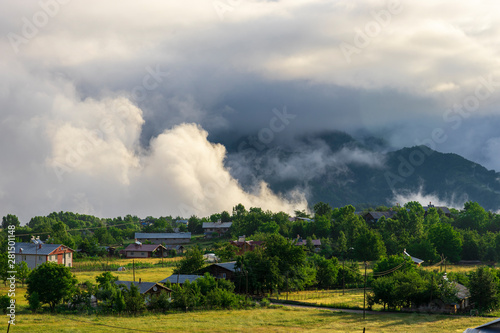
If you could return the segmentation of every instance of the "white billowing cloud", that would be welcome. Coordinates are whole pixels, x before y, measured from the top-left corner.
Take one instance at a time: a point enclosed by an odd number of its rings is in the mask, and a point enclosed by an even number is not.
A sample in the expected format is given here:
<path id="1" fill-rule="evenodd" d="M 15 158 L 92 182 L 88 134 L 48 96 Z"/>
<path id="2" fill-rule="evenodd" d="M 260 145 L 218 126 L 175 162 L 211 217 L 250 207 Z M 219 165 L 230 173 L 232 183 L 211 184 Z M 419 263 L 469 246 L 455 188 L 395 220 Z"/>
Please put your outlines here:
<path id="1" fill-rule="evenodd" d="M 256 193 L 246 193 L 224 167 L 225 149 L 222 145 L 210 143 L 207 139 L 208 133 L 196 124 L 182 124 L 167 130 L 152 140 L 148 149 L 141 148 L 139 141 L 143 122 L 142 111 L 125 97 L 109 97 L 99 100 L 88 98 L 82 100 L 64 81 L 58 85 L 52 82 L 33 78 L 34 84 L 33 91 L 16 91 L 26 104 L 35 103 L 41 95 L 47 102 L 44 110 L 9 116 L 0 126 L 8 130 L 13 123 L 18 131 L 10 131 L 10 145 L 4 144 L 1 150 L 10 151 L 11 160 L 7 160 L 1 167 L 9 177 L 0 177 L 0 202 L 6 211 L 1 213 L 14 213 L 25 219 L 37 215 L 44 215 L 52 211 L 66 210 L 103 216 L 117 216 L 129 213 L 141 216 L 179 215 L 187 217 L 193 214 L 202 216 L 230 209 L 240 202 L 248 207 L 256 206 L 275 211 L 286 211 L 292 213 L 295 208 L 306 209 L 307 203 L 302 196 L 290 195 L 291 200 L 282 199 L 271 192 L 263 182 Z M 29 182 L 29 187 L 21 187 L 24 181 Z"/>
<path id="2" fill-rule="evenodd" d="M 201 215 L 223 209 L 230 210 L 231 207 L 240 202 L 246 206 L 255 206 L 273 210 L 293 211 L 294 203 L 279 198 L 268 189 L 266 184 L 262 183 L 257 193 L 251 194 L 244 192 L 237 182 L 224 167 L 225 149 L 222 145 L 208 142 L 207 137 L 208 133 L 195 124 L 183 124 L 165 132 L 152 141 L 149 156 L 143 163 L 143 169 L 138 177 L 138 184 L 150 184 L 143 190 L 165 192 L 169 200 L 166 204 L 176 211 L 194 213 Z M 296 197 L 295 205 L 305 208 L 307 204 L 304 199 Z"/>
<path id="3" fill-rule="evenodd" d="M 466 193 L 459 196 L 455 195 L 448 199 L 448 200 L 440 198 L 438 196 L 431 194 L 423 194 L 423 188 L 420 188 L 418 192 L 393 193 L 393 198 L 388 202 L 392 205 L 396 205 L 396 203 L 403 205 L 408 202 L 413 201 L 419 202 L 422 206 L 426 206 L 430 203 L 435 206 L 442 206 L 450 208 L 461 209 L 464 207 L 464 203 L 468 201 Z"/>

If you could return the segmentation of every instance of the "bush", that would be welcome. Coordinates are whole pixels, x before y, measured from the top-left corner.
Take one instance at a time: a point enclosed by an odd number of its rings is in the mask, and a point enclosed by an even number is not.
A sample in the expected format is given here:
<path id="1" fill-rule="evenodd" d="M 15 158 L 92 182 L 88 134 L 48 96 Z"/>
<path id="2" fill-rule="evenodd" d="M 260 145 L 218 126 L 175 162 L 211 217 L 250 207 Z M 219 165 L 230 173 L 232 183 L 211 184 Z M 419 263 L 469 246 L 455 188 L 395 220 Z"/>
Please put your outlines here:
<path id="1" fill-rule="evenodd" d="M 34 313 L 36 313 L 41 307 L 41 303 L 40 301 L 38 292 L 34 292 L 29 296 L 28 300 L 29 304 L 29 309 Z"/>
<path id="2" fill-rule="evenodd" d="M 220 308 L 225 309 L 229 309 L 238 307 L 239 303 L 239 299 L 238 295 L 223 289 L 217 288 L 208 292 L 206 299 L 206 306 L 218 309 Z"/>
<path id="3" fill-rule="evenodd" d="M 263 298 L 260 302 L 260 305 L 263 307 L 269 307 L 271 303 L 267 298 Z"/>
<path id="4" fill-rule="evenodd" d="M 1 296 L 0 297 L 0 306 L 2 309 L 4 314 L 6 314 L 7 310 L 7 306 L 8 308 L 10 305 L 10 297 L 6 294 Z"/>
<path id="5" fill-rule="evenodd" d="M 162 292 L 158 295 L 153 295 L 150 300 L 148 305 L 147 306 L 148 310 L 156 312 L 165 312 L 169 310 L 171 306 L 171 301 L 166 291 L 160 291 Z"/>

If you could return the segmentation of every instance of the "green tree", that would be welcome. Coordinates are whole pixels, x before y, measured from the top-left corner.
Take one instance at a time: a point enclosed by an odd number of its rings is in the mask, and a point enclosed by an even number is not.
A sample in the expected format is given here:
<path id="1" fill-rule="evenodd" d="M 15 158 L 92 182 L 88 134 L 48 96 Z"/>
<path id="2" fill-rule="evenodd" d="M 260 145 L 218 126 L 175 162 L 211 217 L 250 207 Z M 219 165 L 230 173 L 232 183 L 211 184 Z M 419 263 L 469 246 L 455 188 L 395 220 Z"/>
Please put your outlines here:
<path id="1" fill-rule="evenodd" d="M 383 241 L 381 236 L 376 232 L 372 230 L 367 229 L 356 239 L 354 247 L 355 254 L 358 259 L 364 261 L 370 261 L 377 260 L 386 253 L 386 249 Z"/>
<path id="2" fill-rule="evenodd" d="M 34 292 L 38 293 L 40 302 L 49 305 L 52 312 L 55 310 L 55 306 L 63 300 L 68 299 L 75 293 L 76 289 L 77 280 L 68 267 L 52 262 L 46 262 L 39 266 L 31 272 L 27 279 L 27 298 L 29 299 Z"/>
<path id="3" fill-rule="evenodd" d="M 147 305 L 148 310 L 153 311 L 159 312 L 163 312 L 167 311 L 170 307 L 171 305 L 171 301 L 169 296 L 168 293 L 162 290 L 159 295 L 154 295 L 152 296 L 150 301 Z"/>
<path id="4" fill-rule="evenodd" d="M 183 259 L 179 262 L 174 270 L 173 274 L 191 274 L 195 272 L 204 267 L 205 263 L 204 262 L 203 254 L 199 248 L 195 246 L 187 250 L 185 255 Z"/>
<path id="5" fill-rule="evenodd" d="M 125 310 L 131 313 L 135 314 L 144 311 L 146 307 L 145 301 L 143 297 L 140 293 L 138 287 L 132 283 L 129 289 L 125 288 L 122 288 L 124 296 Z"/>
<path id="6" fill-rule="evenodd" d="M 393 255 L 381 258 L 374 266 L 373 269 L 374 274 L 378 273 L 379 274 L 388 272 L 397 268 L 398 271 L 403 271 L 414 270 L 415 266 L 411 258 L 403 254 Z"/>
<path id="7" fill-rule="evenodd" d="M 486 267 L 480 267 L 469 274 L 469 288 L 471 295 L 471 301 L 475 303 L 477 308 L 483 311 L 495 310 L 499 305 L 499 281 L 498 277 L 493 270 Z"/>
<path id="8" fill-rule="evenodd" d="M 224 212 L 221 212 L 220 216 L 221 222 L 231 222 L 231 215 L 226 211 L 222 211 Z"/>
<path id="9" fill-rule="evenodd" d="M 345 259 L 346 259 L 347 253 L 348 252 L 347 239 L 344 232 L 342 231 L 340 231 L 339 236 L 337 240 L 337 249 L 336 247 L 337 252 L 340 256 L 340 258 Z"/>
<path id="10" fill-rule="evenodd" d="M 200 219 L 199 219 L 194 215 L 190 217 L 188 221 L 188 231 L 192 233 L 193 234 L 202 234 L 203 232 L 202 223 Z"/>
<path id="11" fill-rule="evenodd" d="M 15 215 L 8 214 L 2 218 L 2 228 L 5 229 L 10 225 L 13 225 L 19 228 L 20 224 L 18 217 Z"/>
<path id="12" fill-rule="evenodd" d="M 324 288 L 330 288 L 334 287 L 336 283 L 339 270 L 339 264 L 337 258 L 327 259 L 315 254 L 313 260 L 316 267 L 316 280 L 319 287 Z"/>
<path id="13" fill-rule="evenodd" d="M 11 298 L 6 294 L 1 296 L 0 297 L 0 307 L 3 311 L 4 315 L 5 314 L 7 313 L 7 309 L 11 304 L 10 305 Z"/>
<path id="14" fill-rule="evenodd" d="M 424 238 L 419 241 L 414 242 L 408 245 L 407 250 L 408 253 L 413 256 L 423 260 L 428 263 L 429 262 L 435 262 L 440 260 L 436 249 L 432 242 L 426 238 Z"/>
<path id="15" fill-rule="evenodd" d="M 15 264 L 16 276 L 17 279 L 21 280 L 23 288 L 26 280 L 31 272 L 31 270 L 28 266 L 26 262 L 22 261 Z"/>
<path id="16" fill-rule="evenodd" d="M 28 300 L 29 308 L 32 312 L 32 313 L 36 313 L 41 307 L 41 304 L 38 292 L 32 292 L 34 293 L 30 294 L 27 300 Z"/>
<path id="17" fill-rule="evenodd" d="M 434 207 L 429 207 L 424 219 L 424 224 L 427 226 L 431 226 L 440 222 L 440 218 L 437 209 Z"/>
<path id="18" fill-rule="evenodd" d="M 315 218 L 322 216 L 326 217 L 327 219 L 331 219 L 333 211 L 331 206 L 329 204 L 321 202 L 319 202 L 315 204 L 313 208 L 315 213 Z"/>
<path id="19" fill-rule="evenodd" d="M 450 260 L 457 263 L 460 259 L 460 255 L 462 250 L 462 240 L 459 233 L 450 225 L 445 223 L 439 223 L 430 227 L 428 233 L 428 237 L 437 250 L 438 254 L 442 254 Z"/>
<path id="20" fill-rule="evenodd" d="M 480 232 L 485 230 L 489 222 L 489 218 L 488 214 L 477 202 L 473 202 L 469 201 L 464 204 L 464 210 L 460 212 L 459 216 L 457 220 L 458 225 L 462 228 L 476 230 Z"/>

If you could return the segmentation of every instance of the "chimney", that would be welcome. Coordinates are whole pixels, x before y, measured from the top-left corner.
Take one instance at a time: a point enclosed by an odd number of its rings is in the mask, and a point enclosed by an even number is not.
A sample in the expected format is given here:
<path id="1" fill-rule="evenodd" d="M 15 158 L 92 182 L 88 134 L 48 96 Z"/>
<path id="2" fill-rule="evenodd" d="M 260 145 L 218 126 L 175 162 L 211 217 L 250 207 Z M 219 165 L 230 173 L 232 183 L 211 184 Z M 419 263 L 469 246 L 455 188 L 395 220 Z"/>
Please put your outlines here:
<path id="1" fill-rule="evenodd" d="M 23 248 L 19 248 L 19 253 L 22 254 Z"/>
<path id="2" fill-rule="evenodd" d="M 38 246 L 39 249 L 43 248 L 42 247 L 42 243 L 39 243 Z"/>

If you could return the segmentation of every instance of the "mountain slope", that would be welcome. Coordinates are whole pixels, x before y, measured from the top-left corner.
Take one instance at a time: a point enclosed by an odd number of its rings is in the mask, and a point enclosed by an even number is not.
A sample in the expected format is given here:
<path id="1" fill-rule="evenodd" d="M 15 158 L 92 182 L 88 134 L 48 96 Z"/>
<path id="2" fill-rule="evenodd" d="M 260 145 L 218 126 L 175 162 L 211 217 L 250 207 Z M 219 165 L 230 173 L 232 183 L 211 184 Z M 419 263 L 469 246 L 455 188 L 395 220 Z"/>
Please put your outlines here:
<path id="1" fill-rule="evenodd" d="M 252 152 L 251 158 L 242 159 L 241 152 L 229 152 L 227 161 L 232 173 L 245 187 L 250 188 L 259 180 L 265 180 L 274 192 L 285 195 L 295 189 L 306 192 L 311 205 L 320 201 L 326 202 L 335 207 L 351 204 L 389 205 L 394 203 L 395 194 L 411 196 L 411 194 L 433 195 L 443 201 L 459 207 L 466 201 L 476 201 L 488 210 L 500 210 L 500 173 L 489 170 L 456 154 L 447 154 L 434 151 L 425 146 L 419 146 L 387 152 L 375 151 L 384 145 L 381 140 L 375 146 L 356 140 L 346 133 L 332 132 L 301 138 L 287 147 L 276 147 Z M 238 165 L 237 171 L 232 165 Z M 371 138 L 370 142 L 377 141 Z"/>

